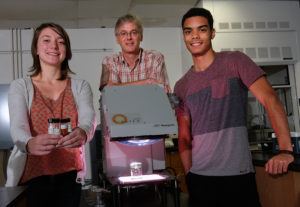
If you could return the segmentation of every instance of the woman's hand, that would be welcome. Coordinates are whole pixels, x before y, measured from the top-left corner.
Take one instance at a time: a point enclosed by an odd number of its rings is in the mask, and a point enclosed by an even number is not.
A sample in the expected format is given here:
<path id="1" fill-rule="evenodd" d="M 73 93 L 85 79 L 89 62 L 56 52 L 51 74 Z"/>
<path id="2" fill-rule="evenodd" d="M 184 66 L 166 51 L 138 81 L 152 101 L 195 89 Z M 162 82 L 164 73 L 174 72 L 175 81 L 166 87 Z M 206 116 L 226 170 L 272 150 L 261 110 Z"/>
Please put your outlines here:
<path id="1" fill-rule="evenodd" d="M 59 141 L 56 147 L 71 148 L 75 148 L 80 147 L 85 144 L 87 139 L 86 132 L 82 129 L 78 127 L 76 127 L 71 133 L 65 136 L 61 139 Z"/>
<path id="2" fill-rule="evenodd" d="M 47 134 L 40 134 L 30 139 L 27 144 L 27 150 L 30 154 L 35 155 L 46 155 L 50 153 L 53 149 L 55 149 L 59 141 L 62 137 L 61 135 Z"/>

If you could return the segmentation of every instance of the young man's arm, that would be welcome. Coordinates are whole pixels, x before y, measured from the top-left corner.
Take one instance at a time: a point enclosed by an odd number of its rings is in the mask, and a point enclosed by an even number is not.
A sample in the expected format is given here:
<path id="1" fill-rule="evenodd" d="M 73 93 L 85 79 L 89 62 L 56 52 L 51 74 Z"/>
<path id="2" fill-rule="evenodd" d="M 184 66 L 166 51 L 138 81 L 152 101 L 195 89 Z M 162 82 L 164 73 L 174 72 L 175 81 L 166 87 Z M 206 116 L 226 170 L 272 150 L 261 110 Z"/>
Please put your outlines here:
<path id="1" fill-rule="evenodd" d="M 190 118 L 187 116 L 177 116 L 178 128 L 179 128 L 178 137 L 178 141 L 179 153 L 184 169 L 186 175 L 189 171 L 191 167 L 192 163 L 192 144 L 191 133 Z"/>
<path id="2" fill-rule="evenodd" d="M 276 93 L 268 82 L 265 77 L 261 77 L 251 85 L 249 89 L 253 94 L 266 109 L 272 126 L 276 134 L 280 150 L 286 150 L 293 151 L 291 143 L 289 127 L 287 119 L 284 108 Z M 266 163 L 265 168 L 266 172 L 273 174 L 279 174 L 287 172 L 288 165 L 295 160 L 293 156 L 289 154 L 280 154 L 273 157 Z"/>

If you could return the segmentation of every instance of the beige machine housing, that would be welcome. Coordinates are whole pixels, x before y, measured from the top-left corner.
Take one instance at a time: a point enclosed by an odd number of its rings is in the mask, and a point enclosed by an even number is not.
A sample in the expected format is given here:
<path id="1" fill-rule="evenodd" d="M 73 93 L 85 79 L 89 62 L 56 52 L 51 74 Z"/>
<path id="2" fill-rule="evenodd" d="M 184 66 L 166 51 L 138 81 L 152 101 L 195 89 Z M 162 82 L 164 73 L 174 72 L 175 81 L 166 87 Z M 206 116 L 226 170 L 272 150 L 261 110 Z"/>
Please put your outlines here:
<path id="1" fill-rule="evenodd" d="M 101 96 L 101 111 L 102 129 L 104 148 L 103 152 L 104 166 L 104 172 L 107 177 L 113 177 L 126 176 L 130 175 L 130 162 L 141 162 L 142 166 L 143 174 L 151 174 L 155 170 L 161 170 L 165 169 L 165 155 L 164 138 L 168 138 L 170 134 L 176 134 L 178 130 L 177 122 L 167 95 L 163 87 L 156 85 L 139 85 L 135 86 L 108 86 L 103 89 Z"/>

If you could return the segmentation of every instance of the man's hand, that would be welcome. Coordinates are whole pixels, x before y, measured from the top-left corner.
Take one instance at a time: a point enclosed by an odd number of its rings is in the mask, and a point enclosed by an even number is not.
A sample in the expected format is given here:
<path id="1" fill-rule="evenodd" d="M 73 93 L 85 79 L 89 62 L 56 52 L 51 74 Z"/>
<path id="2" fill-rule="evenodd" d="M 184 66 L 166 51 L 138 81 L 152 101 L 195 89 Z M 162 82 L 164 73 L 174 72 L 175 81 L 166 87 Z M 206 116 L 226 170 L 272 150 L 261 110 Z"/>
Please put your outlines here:
<path id="1" fill-rule="evenodd" d="M 122 83 L 115 83 L 109 82 L 105 85 L 110 86 L 115 86 L 132 85 L 161 85 L 165 88 L 166 92 L 167 93 L 171 93 L 171 90 L 169 86 L 163 82 L 156 79 L 150 78 L 146 79 L 130 82 Z"/>
<path id="2" fill-rule="evenodd" d="M 167 93 L 171 93 L 171 91 L 168 85 L 163 82 L 156 79 L 150 78 L 149 79 L 145 79 L 145 84 L 152 84 L 161 85 L 165 88 L 166 92 Z"/>
<path id="3" fill-rule="evenodd" d="M 288 169 L 288 165 L 292 162 L 294 161 L 294 157 L 292 155 L 288 154 L 279 154 L 273 157 L 269 160 L 268 161 L 265 166 L 265 171 L 270 174 L 274 175 L 283 174 L 281 173 L 286 173 Z"/>
<path id="4" fill-rule="evenodd" d="M 77 127 L 69 134 L 64 137 L 58 142 L 57 147 L 70 148 L 75 148 L 80 147 L 85 144 L 87 139 L 86 132 L 82 129 L 78 127 Z"/>
<path id="5" fill-rule="evenodd" d="M 40 134 L 42 135 L 37 135 L 37 136 L 30 139 L 27 144 L 27 150 L 30 154 L 35 155 L 40 155 L 40 156 L 49 154 L 53 149 L 55 149 L 58 142 L 62 137 L 61 135 L 47 134 Z"/>

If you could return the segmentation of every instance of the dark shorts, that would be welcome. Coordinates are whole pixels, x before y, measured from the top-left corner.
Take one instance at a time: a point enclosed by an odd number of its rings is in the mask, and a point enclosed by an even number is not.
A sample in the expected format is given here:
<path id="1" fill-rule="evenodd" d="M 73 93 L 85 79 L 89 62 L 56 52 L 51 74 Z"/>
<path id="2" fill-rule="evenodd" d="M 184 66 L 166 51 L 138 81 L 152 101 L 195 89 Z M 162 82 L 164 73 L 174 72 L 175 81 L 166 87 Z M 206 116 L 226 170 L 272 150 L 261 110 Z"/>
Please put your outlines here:
<path id="1" fill-rule="evenodd" d="M 261 207 L 259 200 L 254 173 L 244 174 L 246 175 L 230 176 L 207 176 L 197 175 L 189 172 L 186 177 L 186 181 L 188 188 L 190 196 L 190 207 L 222 207 L 226 206 L 235 207 Z"/>
<path id="2" fill-rule="evenodd" d="M 81 184 L 76 183 L 77 171 L 71 171 L 66 173 L 55 175 L 47 175 L 38 177 L 31 180 L 23 184 L 28 186 L 27 197 L 27 207 L 70 207 L 78 207 L 80 203 L 81 189 Z"/>

